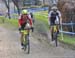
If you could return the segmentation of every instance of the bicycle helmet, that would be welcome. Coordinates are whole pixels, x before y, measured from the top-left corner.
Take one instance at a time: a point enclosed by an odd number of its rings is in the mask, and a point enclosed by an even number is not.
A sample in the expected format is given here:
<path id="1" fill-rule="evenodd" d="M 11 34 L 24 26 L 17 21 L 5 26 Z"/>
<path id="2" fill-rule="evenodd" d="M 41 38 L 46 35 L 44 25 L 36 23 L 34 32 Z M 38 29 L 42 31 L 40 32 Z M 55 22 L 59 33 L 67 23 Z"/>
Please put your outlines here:
<path id="1" fill-rule="evenodd" d="M 28 14 L 28 11 L 26 10 L 22 10 L 22 14 Z"/>
<path id="2" fill-rule="evenodd" d="M 55 10 L 59 9 L 55 6 L 54 6 L 50 9 Z"/>

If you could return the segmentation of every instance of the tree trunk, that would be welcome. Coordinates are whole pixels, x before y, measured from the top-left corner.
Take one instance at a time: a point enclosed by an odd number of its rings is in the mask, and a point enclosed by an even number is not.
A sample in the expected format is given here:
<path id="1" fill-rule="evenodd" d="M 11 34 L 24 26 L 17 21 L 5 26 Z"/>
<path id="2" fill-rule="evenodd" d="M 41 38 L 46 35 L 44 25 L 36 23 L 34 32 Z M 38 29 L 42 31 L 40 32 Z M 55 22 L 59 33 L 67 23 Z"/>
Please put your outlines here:
<path id="1" fill-rule="evenodd" d="M 15 6 L 17 7 L 18 13 L 20 16 L 20 12 L 19 3 L 18 5 L 19 1 L 20 0 L 12 0 Z"/>
<path id="2" fill-rule="evenodd" d="M 7 7 L 8 11 L 8 15 L 9 19 L 11 18 L 10 13 L 10 9 L 9 0 L 8 1 L 4 0 L 2 1 L 4 2 L 6 7 Z"/>

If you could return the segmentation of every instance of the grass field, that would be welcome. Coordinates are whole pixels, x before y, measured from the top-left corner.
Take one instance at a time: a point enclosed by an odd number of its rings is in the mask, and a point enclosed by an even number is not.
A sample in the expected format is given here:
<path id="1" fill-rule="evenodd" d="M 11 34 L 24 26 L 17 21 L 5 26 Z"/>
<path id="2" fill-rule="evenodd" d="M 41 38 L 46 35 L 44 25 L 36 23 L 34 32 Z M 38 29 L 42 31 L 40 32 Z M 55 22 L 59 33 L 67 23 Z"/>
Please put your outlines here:
<path id="1" fill-rule="evenodd" d="M 13 28 L 18 29 L 18 20 L 16 19 L 10 19 L 0 16 L 0 25 L 4 26 L 5 27 L 11 29 L 15 29 Z M 4 23 L 3 21 L 4 19 Z"/>

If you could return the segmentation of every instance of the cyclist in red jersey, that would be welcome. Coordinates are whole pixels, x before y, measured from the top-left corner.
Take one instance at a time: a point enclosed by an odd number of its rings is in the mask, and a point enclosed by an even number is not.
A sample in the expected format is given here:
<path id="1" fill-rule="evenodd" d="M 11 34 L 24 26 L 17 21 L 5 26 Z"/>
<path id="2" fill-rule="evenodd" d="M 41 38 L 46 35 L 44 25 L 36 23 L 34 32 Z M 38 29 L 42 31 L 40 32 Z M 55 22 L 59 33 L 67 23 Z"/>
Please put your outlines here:
<path id="1" fill-rule="evenodd" d="M 19 29 L 21 32 L 21 30 L 25 30 L 24 29 L 26 25 L 26 24 L 28 20 L 31 27 L 32 29 L 32 19 L 29 15 L 27 10 L 22 10 L 22 13 L 19 17 L 19 21 L 18 19 L 19 25 Z M 21 33 L 21 46 L 23 46 L 23 34 L 24 33 L 20 32 Z"/>

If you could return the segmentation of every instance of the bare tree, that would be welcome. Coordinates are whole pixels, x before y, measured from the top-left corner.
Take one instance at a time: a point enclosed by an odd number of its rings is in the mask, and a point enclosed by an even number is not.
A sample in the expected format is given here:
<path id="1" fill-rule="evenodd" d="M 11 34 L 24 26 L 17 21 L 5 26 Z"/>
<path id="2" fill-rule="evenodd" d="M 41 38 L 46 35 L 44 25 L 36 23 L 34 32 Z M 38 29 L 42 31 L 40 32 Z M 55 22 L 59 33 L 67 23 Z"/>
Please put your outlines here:
<path id="1" fill-rule="evenodd" d="M 3 3 L 4 1 L 6 8 L 7 6 L 8 11 L 8 15 L 9 19 L 11 18 L 10 13 L 10 9 L 9 0 L 3 0 Z"/>
<path id="2" fill-rule="evenodd" d="M 14 4 L 17 8 L 18 12 L 19 15 L 20 13 L 19 2 L 21 0 L 12 0 Z"/>

